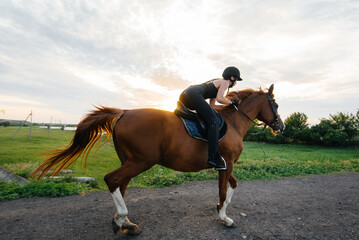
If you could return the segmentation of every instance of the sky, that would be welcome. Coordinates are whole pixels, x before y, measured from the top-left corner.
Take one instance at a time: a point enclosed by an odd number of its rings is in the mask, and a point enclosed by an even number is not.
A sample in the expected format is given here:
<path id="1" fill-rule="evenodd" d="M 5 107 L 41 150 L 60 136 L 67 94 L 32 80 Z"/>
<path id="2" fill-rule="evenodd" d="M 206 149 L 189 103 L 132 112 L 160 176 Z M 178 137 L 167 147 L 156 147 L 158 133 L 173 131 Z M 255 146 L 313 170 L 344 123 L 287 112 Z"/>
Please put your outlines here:
<path id="1" fill-rule="evenodd" d="M 24 120 L 33 111 L 33 122 L 76 123 L 95 106 L 101 105 L 125 109 L 148 107 L 174 111 L 179 94 L 190 85 L 221 77 L 223 70 L 228 66 L 238 67 L 244 80 L 236 85 L 233 90 L 267 88 L 274 82 L 274 92 L 282 120 L 295 112 L 305 113 L 309 118 L 308 123 L 315 124 L 337 112 L 356 113 L 359 108 L 359 0 L 161 0 L 86 1 L 66 0 L 36 1 L 26 0 L 18 1 L 0 0 L 0 119 Z"/>

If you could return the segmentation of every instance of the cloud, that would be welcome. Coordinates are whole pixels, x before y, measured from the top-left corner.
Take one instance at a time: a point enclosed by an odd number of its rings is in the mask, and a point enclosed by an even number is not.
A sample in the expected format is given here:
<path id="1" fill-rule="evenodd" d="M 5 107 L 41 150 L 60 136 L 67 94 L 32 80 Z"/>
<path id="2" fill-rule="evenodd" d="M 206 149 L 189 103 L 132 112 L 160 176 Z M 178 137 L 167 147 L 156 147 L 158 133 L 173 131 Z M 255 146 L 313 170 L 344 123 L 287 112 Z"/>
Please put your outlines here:
<path id="1" fill-rule="evenodd" d="M 158 85 L 163 86 L 171 90 L 178 89 L 183 89 L 188 86 L 189 86 L 189 82 L 181 77 L 179 73 L 173 72 L 169 69 L 167 69 L 164 67 L 160 67 L 156 69 L 155 69 L 150 73 L 149 77 L 152 81 L 154 83 Z"/>
<path id="2" fill-rule="evenodd" d="M 0 95 L 0 102 L 4 104 L 11 104 L 24 105 L 37 106 L 46 105 L 45 103 L 31 100 L 21 98 L 13 96 L 4 95 Z"/>
<path id="3" fill-rule="evenodd" d="M 220 76 L 224 68 L 231 65 L 238 66 L 244 79 L 236 88 L 247 88 L 267 87 L 275 82 L 277 101 L 282 101 L 281 110 L 286 114 L 303 109 L 314 114 L 318 112 L 315 108 L 335 99 L 336 103 L 341 103 L 355 109 L 344 95 L 354 96 L 358 91 L 359 53 L 358 11 L 359 5 L 356 1 L 283 1 L 258 1 L 210 0 L 193 2 L 176 0 L 130 1 L 90 1 L 53 1 L 49 2 L 29 1 L 0 1 L 0 95 L 13 100 L 6 102 L 7 106 L 30 105 L 48 109 L 53 109 L 59 113 L 76 115 L 86 113 L 93 103 L 123 108 L 154 107 L 165 107 L 171 109 L 181 91 L 189 85 Z"/>

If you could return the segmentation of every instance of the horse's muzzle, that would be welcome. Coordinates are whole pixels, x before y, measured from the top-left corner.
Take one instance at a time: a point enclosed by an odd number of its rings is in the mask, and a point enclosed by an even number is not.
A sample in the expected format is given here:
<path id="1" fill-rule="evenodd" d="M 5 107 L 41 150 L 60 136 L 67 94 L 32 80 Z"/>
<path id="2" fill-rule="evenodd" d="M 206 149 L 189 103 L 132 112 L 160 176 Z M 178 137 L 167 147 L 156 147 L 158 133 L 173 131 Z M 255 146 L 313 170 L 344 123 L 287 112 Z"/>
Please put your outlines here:
<path id="1" fill-rule="evenodd" d="M 283 133 L 284 129 L 285 129 L 285 125 L 281 119 L 280 117 L 278 120 L 273 123 L 269 125 L 272 128 L 273 132 L 273 133 L 278 134 Z"/>

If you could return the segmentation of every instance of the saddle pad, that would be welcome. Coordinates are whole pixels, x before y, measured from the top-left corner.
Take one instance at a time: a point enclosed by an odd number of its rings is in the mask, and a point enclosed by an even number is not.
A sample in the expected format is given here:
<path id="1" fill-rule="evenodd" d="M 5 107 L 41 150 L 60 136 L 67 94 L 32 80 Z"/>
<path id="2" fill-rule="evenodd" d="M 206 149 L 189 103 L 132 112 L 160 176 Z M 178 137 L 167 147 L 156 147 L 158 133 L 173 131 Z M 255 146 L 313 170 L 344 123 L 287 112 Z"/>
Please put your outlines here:
<path id="1" fill-rule="evenodd" d="M 207 141 L 209 140 L 201 134 L 198 128 L 197 123 L 197 122 L 193 120 L 185 119 L 182 117 L 180 117 L 183 122 L 186 129 L 189 134 L 193 137 L 200 140 L 208 142 Z M 226 132 L 225 131 L 222 135 L 220 131 L 219 139 L 218 141 L 222 140 L 225 135 Z"/>

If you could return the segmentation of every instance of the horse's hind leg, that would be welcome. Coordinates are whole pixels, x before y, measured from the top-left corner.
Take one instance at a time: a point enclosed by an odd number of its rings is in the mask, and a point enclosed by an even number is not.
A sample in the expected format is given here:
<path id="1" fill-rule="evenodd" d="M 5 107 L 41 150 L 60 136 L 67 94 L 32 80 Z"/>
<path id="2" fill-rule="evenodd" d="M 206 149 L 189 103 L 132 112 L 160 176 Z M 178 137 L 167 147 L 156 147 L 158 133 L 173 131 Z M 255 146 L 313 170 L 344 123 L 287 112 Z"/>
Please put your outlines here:
<path id="1" fill-rule="evenodd" d="M 145 166 L 135 162 L 131 161 L 126 161 L 120 168 L 114 171 L 107 174 L 104 179 L 110 191 L 114 201 L 117 210 L 114 216 L 112 224 L 115 235 L 121 227 L 124 231 L 126 228 L 128 234 L 139 234 L 141 231 L 139 227 L 135 224 L 131 223 L 127 218 L 128 212 L 124 199 L 125 192 L 128 184 L 132 178 L 151 167 L 152 166 Z"/>
<path id="2" fill-rule="evenodd" d="M 226 213 L 226 209 L 230 202 L 234 192 L 234 189 L 237 185 L 237 181 L 233 174 L 231 173 L 231 169 L 227 169 L 229 170 L 225 172 L 223 171 L 219 173 L 219 195 L 220 201 L 218 207 L 219 217 L 222 221 L 226 227 L 232 227 L 230 228 L 236 227 L 236 225 L 232 219 L 228 217 Z M 229 187 L 228 185 L 229 182 Z"/>

